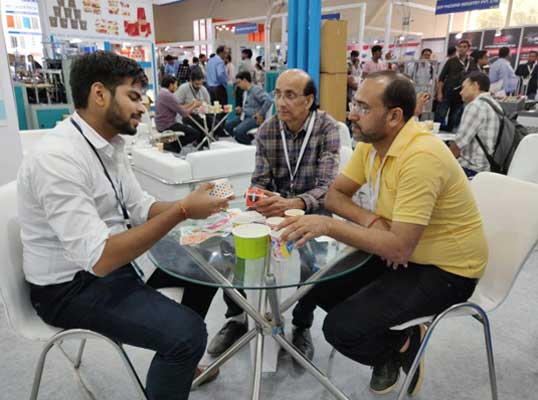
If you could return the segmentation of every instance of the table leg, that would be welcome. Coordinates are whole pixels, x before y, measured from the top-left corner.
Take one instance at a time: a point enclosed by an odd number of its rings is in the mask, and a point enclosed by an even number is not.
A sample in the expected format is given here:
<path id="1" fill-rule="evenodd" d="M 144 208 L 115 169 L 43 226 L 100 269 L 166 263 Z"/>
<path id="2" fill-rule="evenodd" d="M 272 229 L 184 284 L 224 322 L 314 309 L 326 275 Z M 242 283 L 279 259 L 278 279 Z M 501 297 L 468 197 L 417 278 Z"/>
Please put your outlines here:
<path id="1" fill-rule="evenodd" d="M 261 395 L 261 386 L 263 363 L 264 334 L 264 332 L 261 327 L 258 327 L 258 331 L 256 339 L 256 350 L 254 356 L 254 370 L 252 388 L 252 400 L 259 400 Z M 266 291 L 262 290 L 260 293 L 258 305 L 258 312 L 261 316 L 265 314 Z"/>

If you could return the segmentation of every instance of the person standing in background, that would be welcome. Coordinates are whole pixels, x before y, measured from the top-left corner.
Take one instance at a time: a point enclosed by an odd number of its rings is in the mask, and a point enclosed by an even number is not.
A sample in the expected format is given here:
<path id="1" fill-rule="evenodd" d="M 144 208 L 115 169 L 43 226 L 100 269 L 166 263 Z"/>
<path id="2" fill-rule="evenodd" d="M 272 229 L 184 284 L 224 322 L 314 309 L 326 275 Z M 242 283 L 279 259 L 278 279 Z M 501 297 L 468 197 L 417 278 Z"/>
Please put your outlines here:
<path id="1" fill-rule="evenodd" d="M 255 72 L 255 76 L 254 83 L 259 86 L 263 88 L 265 87 L 265 73 L 264 68 L 262 62 L 262 58 L 263 57 L 260 56 L 256 57 Z"/>
<path id="2" fill-rule="evenodd" d="M 441 129 L 451 132 L 459 125 L 463 109 L 463 102 L 460 94 L 461 88 L 465 75 L 470 72 L 477 69 L 476 65 L 472 62 L 468 54 L 470 47 L 470 42 L 467 40 L 462 40 L 458 42 L 457 51 L 457 56 L 447 60 L 439 76 L 437 91 L 437 100 L 443 109 L 448 110 L 448 121 L 445 125 L 445 119 L 437 120 L 441 124 Z"/>
<path id="3" fill-rule="evenodd" d="M 489 71 L 489 56 L 487 51 L 485 50 L 476 50 L 471 53 L 471 57 L 476 65 L 478 71 L 482 72 L 488 75 Z"/>
<path id="4" fill-rule="evenodd" d="M 508 95 L 513 94 L 516 92 L 519 81 L 509 60 L 510 54 L 510 49 L 507 47 L 502 47 L 499 51 L 499 58 L 490 66 L 489 76 L 490 82 L 492 86 L 496 84 L 499 86 L 502 80 L 502 90 Z M 494 92 L 495 89 L 491 88 Z"/>
<path id="5" fill-rule="evenodd" d="M 371 50 L 372 54 L 372 58 L 370 61 L 366 62 L 363 68 L 362 73 L 362 77 L 363 79 L 370 73 L 386 70 L 387 68 L 385 64 L 381 61 L 382 53 L 382 46 L 378 45 L 374 45 Z"/>
<path id="6" fill-rule="evenodd" d="M 228 84 L 233 84 L 235 81 L 234 76 L 235 78 L 235 67 L 232 62 L 232 59 L 231 54 L 227 54 L 226 58 L 225 59 L 225 67 L 228 79 Z"/>
<path id="7" fill-rule="evenodd" d="M 212 102 L 217 101 L 222 105 L 227 104 L 227 90 L 228 78 L 226 74 L 226 70 L 224 60 L 227 56 L 228 50 L 223 44 L 217 47 L 215 56 L 209 59 L 206 70 L 206 80 L 211 98 Z"/>
<path id="8" fill-rule="evenodd" d="M 516 75 L 521 78 L 522 82 L 522 86 L 523 94 L 527 95 L 529 99 L 535 99 L 537 91 L 538 72 L 538 68 L 536 68 L 537 63 L 538 51 L 530 51 L 528 55 L 527 63 L 519 65 L 516 71 Z"/>
<path id="9" fill-rule="evenodd" d="M 184 59 L 182 63 L 179 68 L 177 77 L 179 84 L 182 84 L 189 81 L 190 74 L 191 70 L 189 64 L 188 59 Z"/>
<path id="10" fill-rule="evenodd" d="M 350 53 L 350 61 L 347 67 L 347 96 L 346 107 L 349 108 L 348 106 L 352 99 L 355 92 L 358 88 L 359 82 L 360 84 L 361 72 L 359 54 L 358 50 L 352 50 Z"/>
<path id="11" fill-rule="evenodd" d="M 205 77 L 206 75 L 206 64 L 207 58 L 205 54 L 201 53 L 198 58 L 199 60 L 199 66 L 201 69 Z"/>
<path id="12" fill-rule="evenodd" d="M 176 57 L 169 54 L 164 57 L 165 64 L 164 69 L 164 76 L 169 75 L 175 77 L 177 76 L 178 72 L 179 66 L 177 62 L 177 57 Z"/>

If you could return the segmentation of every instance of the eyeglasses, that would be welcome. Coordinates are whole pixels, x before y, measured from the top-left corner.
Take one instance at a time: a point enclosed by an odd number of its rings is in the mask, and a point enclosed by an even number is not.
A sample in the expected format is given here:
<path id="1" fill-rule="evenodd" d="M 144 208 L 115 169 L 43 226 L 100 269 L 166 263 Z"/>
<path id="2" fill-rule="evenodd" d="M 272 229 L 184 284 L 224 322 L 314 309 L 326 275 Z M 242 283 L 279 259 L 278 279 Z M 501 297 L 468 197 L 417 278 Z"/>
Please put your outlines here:
<path id="1" fill-rule="evenodd" d="M 372 109 L 368 106 L 364 104 L 359 103 L 354 100 L 354 101 L 349 104 L 350 106 L 350 113 L 352 113 L 362 115 L 366 115 L 370 113 Z"/>
<path id="2" fill-rule="evenodd" d="M 282 99 L 287 102 L 291 102 L 295 100 L 299 97 L 305 97 L 305 95 L 303 94 L 298 94 L 294 92 L 290 91 L 286 91 L 283 93 L 279 91 L 275 91 L 274 97 L 274 101 L 277 101 L 278 99 Z"/>

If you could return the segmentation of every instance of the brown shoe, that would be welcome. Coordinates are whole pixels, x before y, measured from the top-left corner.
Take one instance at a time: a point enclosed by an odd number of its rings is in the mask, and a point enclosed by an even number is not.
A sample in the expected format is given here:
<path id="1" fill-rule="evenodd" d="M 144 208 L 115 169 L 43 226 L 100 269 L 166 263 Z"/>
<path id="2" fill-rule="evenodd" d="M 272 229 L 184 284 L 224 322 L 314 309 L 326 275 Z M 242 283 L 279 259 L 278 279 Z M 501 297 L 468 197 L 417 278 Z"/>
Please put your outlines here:
<path id="1" fill-rule="evenodd" d="M 220 368 L 216 368 L 207 376 L 205 380 L 201 382 L 199 386 L 201 386 L 210 382 L 214 381 L 218 376 L 220 372 Z M 207 370 L 208 366 L 199 365 L 196 369 L 194 379 L 198 378 L 205 370 Z"/>

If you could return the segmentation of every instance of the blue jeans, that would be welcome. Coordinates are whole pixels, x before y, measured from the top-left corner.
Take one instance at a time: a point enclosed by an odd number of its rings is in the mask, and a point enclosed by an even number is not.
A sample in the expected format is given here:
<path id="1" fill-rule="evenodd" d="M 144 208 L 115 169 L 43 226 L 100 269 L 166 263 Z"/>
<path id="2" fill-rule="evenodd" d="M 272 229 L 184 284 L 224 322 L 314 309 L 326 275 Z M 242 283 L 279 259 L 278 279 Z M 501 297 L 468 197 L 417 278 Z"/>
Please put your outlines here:
<path id="1" fill-rule="evenodd" d="M 251 117 L 246 117 L 242 122 L 239 117 L 235 117 L 234 119 L 225 123 L 225 130 L 236 139 L 236 141 L 242 144 L 252 144 L 253 136 L 246 133 L 250 130 L 258 127 L 257 123 L 255 119 Z"/>
<path id="2" fill-rule="evenodd" d="M 207 340 L 207 332 L 203 319 L 216 290 L 212 288 L 191 284 L 170 276 L 158 269 L 145 285 L 130 265 L 126 265 L 101 278 L 84 271 L 79 271 L 71 282 L 45 286 L 30 285 L 32 303 L 39 316 L 48 324 L 66 329 L 79 328 L 92 330 L 121 343 L 152 350 L 156 352 L 148 371 L 146 389 L 149 399 L 154 400 L 187 400 L 197 364 L 204 354 Z M 180 286 L 185 288 L 182 305 L 157 292 L 155 288 Z M 191 302 L 191 306 L 184 304 Z"/>

